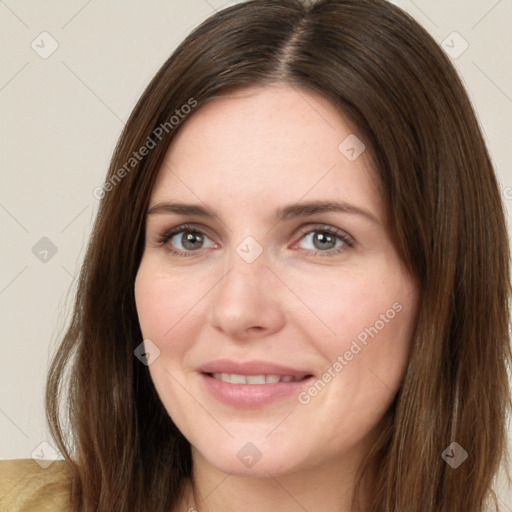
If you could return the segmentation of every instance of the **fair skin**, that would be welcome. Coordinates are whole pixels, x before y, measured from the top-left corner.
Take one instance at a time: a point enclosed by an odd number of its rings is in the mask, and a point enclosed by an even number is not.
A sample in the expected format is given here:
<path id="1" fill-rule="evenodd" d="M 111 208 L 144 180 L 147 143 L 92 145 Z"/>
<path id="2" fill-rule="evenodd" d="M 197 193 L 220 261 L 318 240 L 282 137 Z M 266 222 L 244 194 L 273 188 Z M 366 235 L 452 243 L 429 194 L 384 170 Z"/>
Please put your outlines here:
<path id="1" fill-rule="evenodd" d="M 406 272 L 392 243 L 368 150 L 351 162 L 337 147 L 354 130 L 327 100 L 313 92 L 281 85 L 269 87 L 250 87 L 210 101 L 186 120 L 169 148 L 152 191 L 148 209 L 167 203 L 192 203 L 216 214 L 217 218 L 170 212 L 170 208 L 156 208 L 147 216 L 145 249 L 135 284 L 136 303 L 143 336 L 161 351 L 148 368 L 162 403 L 193 449 L 194 487 L 187 481 L 183 500 L 175 510 L 243 511 L 279 510 L 283 512 L 310 510 L 349 512 L 356 469 L 379 432 L 379 423 L 399 389 L 406 366 L 418 300 L 415 280 Z M 213 376 L 202 367 L 218 360 L 244 363 L 257 361 L 285 366 L 298 372 L 292 384 L 224 382 L 238 376 Z M 308 216 L 290 216 L 277 222 L 274 217 L 276 209 L 311 201 L 340 201 L 362 210 L 324 211 Z M 157 240 L 170 229 L 188 223 L 196 229 L 174 234 L 160 245 Z M 243 366 L 240 375 L 277 374 Z M 274 397 L 267 386 L 286 391 Z M 259 392 L 268 398 L 259 403 Z M 187 256 L 172 254 L 173 249 Z"/>

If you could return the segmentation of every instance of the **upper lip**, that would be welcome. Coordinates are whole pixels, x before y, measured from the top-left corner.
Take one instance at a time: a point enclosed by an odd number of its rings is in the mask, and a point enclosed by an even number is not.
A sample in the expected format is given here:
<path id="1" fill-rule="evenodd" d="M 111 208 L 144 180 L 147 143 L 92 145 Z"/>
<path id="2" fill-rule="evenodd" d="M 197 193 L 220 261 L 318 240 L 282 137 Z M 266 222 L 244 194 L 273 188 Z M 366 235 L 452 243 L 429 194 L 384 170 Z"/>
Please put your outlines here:
<path id="1" fill-rule="evenodd" d="M 223 373 L 245 375 L 273 375 L 299 377 L 305 377 L 311 375 L 311 372 L 299 369 L 288 367 L 270 362 L 264 361 L 247 361 L 243 362 L 224 359 L 219 359 L 202 365 L 198 370 L 204 373 Z"/>

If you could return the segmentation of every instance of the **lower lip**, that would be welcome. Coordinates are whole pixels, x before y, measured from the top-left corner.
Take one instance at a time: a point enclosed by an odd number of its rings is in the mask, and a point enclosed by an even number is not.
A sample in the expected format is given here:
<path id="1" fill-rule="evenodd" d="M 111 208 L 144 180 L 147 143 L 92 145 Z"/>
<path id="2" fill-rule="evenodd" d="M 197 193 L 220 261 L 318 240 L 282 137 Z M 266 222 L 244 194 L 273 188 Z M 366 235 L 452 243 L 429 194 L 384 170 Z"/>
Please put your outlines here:
<path id="1" fill-rule="evenodd" d="M 281 382 L 266 384 L 233 384 L 214 378 L 208 374 L 202 373 L 202 377 L 210 393 L 218 400 L 230 406 L 243 409 L 248 409 L 261 407 L 265 406 L 285 397 L 297 396 L 304 387 L 309 384 L 313 377 L 308 377 L 299 381 Z"/>

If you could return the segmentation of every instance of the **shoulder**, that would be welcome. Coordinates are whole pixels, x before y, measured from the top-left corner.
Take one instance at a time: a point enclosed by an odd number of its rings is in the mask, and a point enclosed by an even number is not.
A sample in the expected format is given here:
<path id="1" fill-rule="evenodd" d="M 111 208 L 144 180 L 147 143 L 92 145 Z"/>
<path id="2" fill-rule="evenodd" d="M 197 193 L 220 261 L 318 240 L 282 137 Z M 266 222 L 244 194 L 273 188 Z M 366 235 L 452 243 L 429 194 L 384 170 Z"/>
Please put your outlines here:
<path id="1" fill-rule="evenodd" d="M 70 492 L 70 481 L 67 471 L 65 461 L 60 460 L 54 461 L 36 461 L 32 459 L 16 459 L 12 460 L 0 460 L 0 511 L 5 512 L 67 512 L 71 511 Z"/>

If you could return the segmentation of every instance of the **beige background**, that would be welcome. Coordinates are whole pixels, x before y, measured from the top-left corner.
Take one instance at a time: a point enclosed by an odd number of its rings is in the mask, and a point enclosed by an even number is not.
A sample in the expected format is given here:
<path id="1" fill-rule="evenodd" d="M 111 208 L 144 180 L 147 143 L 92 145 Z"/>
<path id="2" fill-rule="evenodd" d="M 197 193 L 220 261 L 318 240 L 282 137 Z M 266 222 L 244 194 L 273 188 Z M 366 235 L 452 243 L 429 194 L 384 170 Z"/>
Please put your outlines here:
<path id="1" fill-rule="evenodd" d="M 103 180 L 109 160 L 124 123 L 144 87 L 171 52 L 192 29 L 215 10 L 234 3 L 221 0 L 169 0 L 165 1 L 77 0 L 68 1 L 0 0 L 0 25 L 2 60 L 0 79 L 2 185 L 0 189 L 0 218 L 3 236 L 2 263 L 0 267 L 0 301 L 3 329 L 0 375 L 0 458 L 27 458 L 36 453 L 54 457 L 44 419 L 43 402 L 44 380 L 51 350 L 68 317 L 77 273 L 98 204 L 92 193 Z M 395 2 L 417 19 L 454 56 L 453 61 L 463 78 L 475 107 L 497 170 L 505 202 L 512 215 L 512 151 L 511 147 L 512 95 L 512 0 L 401 0 Z M 512 511 L 512 494 L 502 487 L 500 497 L 504 511 Z M 58 47 L 51 55 L 47 55 L 57 43 Z"/>

